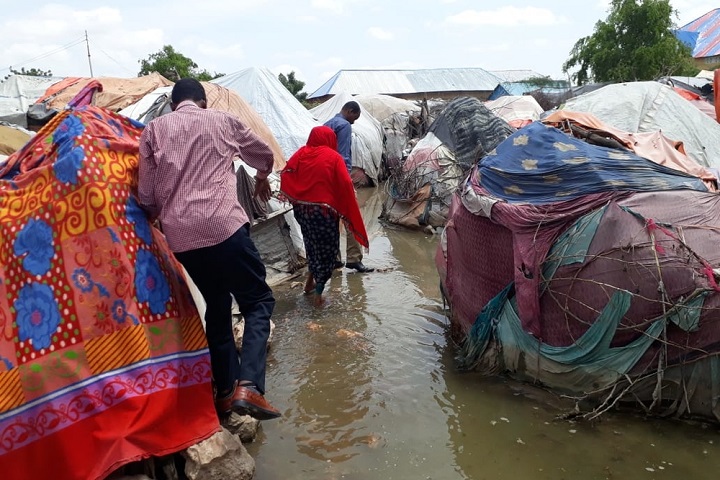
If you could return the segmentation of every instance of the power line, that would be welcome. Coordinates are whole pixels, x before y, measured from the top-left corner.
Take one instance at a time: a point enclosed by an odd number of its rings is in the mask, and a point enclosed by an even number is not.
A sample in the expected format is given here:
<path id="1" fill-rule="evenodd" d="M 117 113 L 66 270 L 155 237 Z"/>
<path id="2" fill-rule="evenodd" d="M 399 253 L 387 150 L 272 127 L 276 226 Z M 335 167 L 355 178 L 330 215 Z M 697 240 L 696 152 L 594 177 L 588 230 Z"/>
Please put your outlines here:
<path id="1" fill-rule="evenodd" d="M 71 48 L 85 42 L 85 37 L 80 37 L 72 41 L 67 44 L 24 61 L 15 63 L 9 67 L 5 68 L 0 68 L 0 72 L 2 71 L 9 70 L 13 67 L 20 67 L 51 56 Z"/>
<path id="2" fill-rule="evenodd" d="M 135 72 L 134 72 L 116 60 L 101 48 L 100 48 L 95 45 L 93 46 L 96 48 L 102 53 L 106 56 L 112 61 L 120 67 L 132 74 L 135 75 Z"/>

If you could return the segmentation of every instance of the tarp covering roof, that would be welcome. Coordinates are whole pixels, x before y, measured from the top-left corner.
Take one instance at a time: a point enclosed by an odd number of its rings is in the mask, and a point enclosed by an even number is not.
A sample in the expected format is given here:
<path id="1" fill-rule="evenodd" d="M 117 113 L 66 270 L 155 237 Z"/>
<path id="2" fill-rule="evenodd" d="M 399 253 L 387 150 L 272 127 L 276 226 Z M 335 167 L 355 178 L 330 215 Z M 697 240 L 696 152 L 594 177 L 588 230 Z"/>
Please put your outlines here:
<path id="1" fill-rule="evenodd" d="M 646 132 L 659 130 L 671 140 L 683 142 L 686 154 L 692 159 L 702 165 L 714 168 L 720 167 L 720 125 L 695 107 L 666 85 L 651 81 L 609 85 L 589 93 L 568 100 L 562 108 L 573 111 L 591 113 L 602 121 L 627 132 Z"/>
<path id="2" fill-rule="evenodd" d="M 343 92 L 353 95 L 362 94 L 402 94 L 462 91 L 492 91 L 503 79 L 482 68 L 445 68 L 443 69 L 392 70 L 341 70 L 315 91 L 308 96 L 309 99 L 332 95 Z"/>
<path id="3" fill-rule="evenodd" d="M 715 9 L 690 22 L 676 31 L 676 36 L 691 48 L 692 56 L 696 58 L 711 57 L 720 55 L 720 9 Z"/>
<path id="4" fill-rule="evenodd" d="M 235 92 L 254 108 L 270 129 L 281 147 L 286 160 L 306 143 L 310 130 L 319 124 L 311 113 L 296 99 L 269 69 L 252 67 L 216 79 L 211 82 L 225 87 Z"/>
<path id="5" fill-rule="evenodd" d="M 612 191 L 652 191 L 686 189 L 706 192 L 707 189 L 701 180 L 686 173 L 658 164 L 629 152 L 592 145 L 568 135 L 555 128 L 534 122 L 513 134 L 482 160 L 477 171 L 478 183 L 494 196 L 509 202 L 543 204 L 556 202 L 591 194 Z"/>
<path id="6" fill-rule="evenodd" d="M 367 112 L 381 123 L 389 117 L 398 113 L 407 113 L 420 111 L 420 106 L 415 102 L 387 95 L 375 94 L 368 94 L 366 95 L 358 95 L 352 98 L 359 103 L 363 111 Z"/>
<path id="7" fill-rule="evenodd" d="M 62 77 L 47 77 L 20 75 L 12 75 L 0 83 L 0 120 L 19 125 L 23 127 L 27 127 L 26 113 L 30 105 L 34 104 L 37 99 L 43 96 L 46 90 L 52 85 L 62 80 Z"/>
<path id="8" fill-rule="evenodd" d="M 520 96 L 503 96 L 498 99 L 485 102 L 485 105 L 489 110 L 515 128 L 518 128 L 532 121 L 538 120 L 543 111 L 542 107 L 540 106 L 535 98 L 529 95 L 522 95 Z"/>
<path id="9" fill-rule="evenodd" d="M 38 99 L 36 103 L 45 102 L 50 109 L 61 110 L 91 81 L 98 81 L 103 87 L 102 91 L 95 94 L 93 98 L 93 105 L 111 110 L 118 111 L 134 103 L 147 94 L 159 87 L 172 85 L 173 83 L 158 73 L 154 72 L 146 76 L 130 78 L 101 77 L 93 78 L 68 77 L 50 86 L 42 97 Z"/>

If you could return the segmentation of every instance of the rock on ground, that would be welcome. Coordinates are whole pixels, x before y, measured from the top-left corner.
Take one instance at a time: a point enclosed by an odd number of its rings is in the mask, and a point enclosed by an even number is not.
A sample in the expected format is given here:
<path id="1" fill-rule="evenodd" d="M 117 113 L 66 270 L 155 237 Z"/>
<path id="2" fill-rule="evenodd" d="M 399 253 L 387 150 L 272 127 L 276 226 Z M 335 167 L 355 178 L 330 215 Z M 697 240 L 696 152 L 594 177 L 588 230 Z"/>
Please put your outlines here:
<path id="1" fill-rule="evenodd" d="M 187 449 L 183 454 L 186 460 L 185 473 L 190 480 L 252 480 L 255 470 L 255 462 L 243 446 L 238 436 L 223 428 L 222 430 L 208 439 Z"/>

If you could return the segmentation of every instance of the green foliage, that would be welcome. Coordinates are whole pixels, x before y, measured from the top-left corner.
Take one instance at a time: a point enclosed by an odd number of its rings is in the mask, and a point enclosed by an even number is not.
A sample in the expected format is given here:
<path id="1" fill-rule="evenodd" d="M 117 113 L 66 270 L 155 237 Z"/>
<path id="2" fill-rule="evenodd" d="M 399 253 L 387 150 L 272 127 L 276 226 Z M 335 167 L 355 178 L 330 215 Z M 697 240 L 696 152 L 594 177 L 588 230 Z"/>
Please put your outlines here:
<path id="1" fill-rule="evenodd" d="M 138 76 L 146 75 L 155 71 L 171 81 L 177 81 L 183 78 L 194 78 L 200 81 L 208 81 L 224 75 L 216 73 L 212 74 L 205 69 L 199 70 L 198 66 L 193 60 L 177 51 L 170 45 L 166 45 L 159 51 L 149 55 L 147 59 L 139 60 L 141 68 Z"/>
<path id="2" fill-rule="evenodd" d="M 35 68 L 34 67 L 26 70 L 24 67 L 21 67 L 19 71 L 10 67 L 9 69 L 11 73 L 3 78 L 6 79 L 13 75 L 21 75 L 43 77 L 48 77 L 52 76 L 52 71 L 47 69 L 47 71 Z"/>
<path id="3" fill-rule="evenodd" d="M 287 76 L 282 73 L 280 73 L 278 77 L 280 81 L 304 106 L 308 107 L 309 104 L 307 100 L 307 93 L 302 91 L 305 85 L 305 83 L 295 77 L 295 72 L 291 71 Z"/>
<path id="4" fill-rule="evenodd" d="M 650 80 L 669 75 L 694 75 L 699 70 L 693 65 L 690 49 L 676 38 L 672 31 L 675 27 L 673 19 L 677 17 L 677 13 L 672 7 L 669 0 L 613 0 L 606 21 L 597 21 L 593 34 L 579 39 L 574 46 L 567 61 L 563 65 L 563 71 L 567 72 L 575 67 L 579 69 L 571 76 L 580 85 L 593 81 L 598 82 L 617 82 Z"/>

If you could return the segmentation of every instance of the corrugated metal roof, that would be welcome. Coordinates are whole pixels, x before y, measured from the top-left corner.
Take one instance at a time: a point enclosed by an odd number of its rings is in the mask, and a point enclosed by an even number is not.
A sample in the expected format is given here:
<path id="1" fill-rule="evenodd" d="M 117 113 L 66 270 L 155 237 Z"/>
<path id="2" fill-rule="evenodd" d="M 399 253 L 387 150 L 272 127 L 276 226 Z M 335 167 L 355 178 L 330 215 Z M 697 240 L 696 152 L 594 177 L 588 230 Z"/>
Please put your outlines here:
<path id="1" fill-rule="evenodd" d="M 720 55 L 720 9 L 715 9 L 702 16 L 682 27 L 676 32 L 676 36 L 682 41 L 688 44 L 692 51 L 692 57 L 697 58 L 710 57 Z"/>
<path id="2" fill-rule="evenodd" d="M 493 70 L 489 72 L 501 78 L 503 82 L 521 82 L 532 78 L 545 77 L 541 74 L 532 70 L 524 70 Z"/>
<path id="3" fill-rule="evenodd" d="M 403 94 L 433 92 L 462 91 L 492 91 L 503 79 L 486 70 L 479 68 L 448 68 L 444 69 L 397 70 L 341 70 L 308 97 L 310 99 L 341 93 L 348 93 L 352 95 L 363 94 Z"/>

